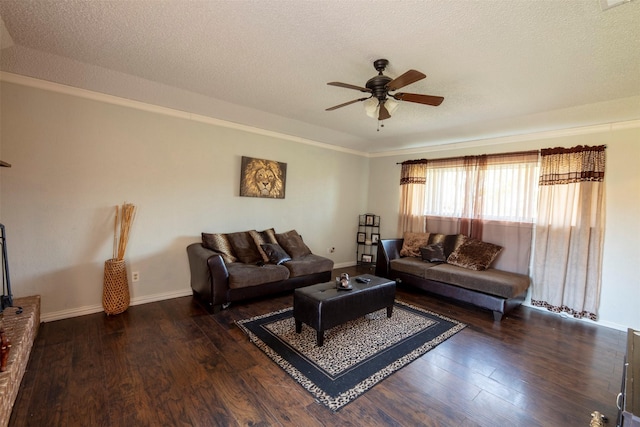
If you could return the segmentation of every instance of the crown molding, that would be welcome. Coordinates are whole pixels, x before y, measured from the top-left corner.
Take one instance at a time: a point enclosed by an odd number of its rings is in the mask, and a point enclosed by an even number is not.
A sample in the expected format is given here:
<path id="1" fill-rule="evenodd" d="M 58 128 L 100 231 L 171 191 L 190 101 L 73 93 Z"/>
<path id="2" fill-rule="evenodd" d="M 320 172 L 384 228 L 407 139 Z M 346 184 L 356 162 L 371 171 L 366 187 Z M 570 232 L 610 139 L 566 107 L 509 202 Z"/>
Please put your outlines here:
<path id="1" fill-rule="evenodd" d="M 0 81 L 21 85 L 115 105 L 136 109 L 142 111 L 233 129 L 331 150 L 369 158 L 388 157 L 456 149 L 479 147 L 562 137 L 608 132 L 618 130 L 640 128 L 640 120 L 635 120 L 555 130 L 492 138 L 472 140 L 425 146 L 408 149 L 374 153 L 363 152 L 277 132 L 179 110 L 106 94 L 12 73 L 0 72 Z"/>
<path id="2" fill-rule="evenodd" d="M 153 113 L 232 129 L 314 146 L 321 148 L 366 157 L 368 157 L 368 153 L 328 144 L 308 139 L 228 121 L 207 116 L 200 115 L 134 100 L 75 87 L 8 72 L 0 72 L 0 81 L 16 84 L 77 97 L 135 109 Z"/>
<path id="3" fill-rule="evenodd" d="M 381 153 L 370 153 L 368 157 L 385 157 L 414 154 L 419 154 L 427 152 L 432 152 L 497 145 L 538 140 L 589 134 L 604 133 L 619 130 L 640 128 L 640 120 L 629 120 L 631 121 L 618 122 L 555 130 L 530 133 L 503 137 L 472 140 L 448 144 L 427 146 Z"/>

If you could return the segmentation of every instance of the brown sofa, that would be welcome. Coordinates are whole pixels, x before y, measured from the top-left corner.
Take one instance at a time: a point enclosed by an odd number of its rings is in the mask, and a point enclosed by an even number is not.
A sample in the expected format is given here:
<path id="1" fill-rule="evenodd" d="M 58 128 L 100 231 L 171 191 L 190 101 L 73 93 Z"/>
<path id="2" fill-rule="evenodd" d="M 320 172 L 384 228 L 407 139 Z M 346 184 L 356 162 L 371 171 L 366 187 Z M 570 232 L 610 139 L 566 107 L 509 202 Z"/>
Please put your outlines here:
<path id="1" fill-rule="evenodd" d="M 526 296 L 530 283 L 530 276 L 489 268 L 482 270 L 475 270 L 454 265 L 447 262 L 434 262 L 424 261 L 421 257 L 411 256 L 401 256 L 404 239 L 386 239 L 379 241 L 377 250 L 376 275 L 394 280 L 399 284 L 412 286 L 432 293 L 475 305 L 493 311 L 494 321 L 500 321 L 503 315 L 522 304 Z M 454 250 L 445 243 L 446 255 L 443 260 L 449 259 Z"/>
<path id="2" fill-rule="evenodd" d="M 333 265 L 332 260 L 312 253 L 295 230 L 278 234 L 271 228 L 260 232 L 253 230 L 235 233 L 214 234 L 202 233 L 202 242 L 190 244 L 187 248 L 191 276 L 190 281 L 194 297 L 215 313 L 226 307 L 232 302 L 288 291 L 301 287 L 331 280 Z"/>

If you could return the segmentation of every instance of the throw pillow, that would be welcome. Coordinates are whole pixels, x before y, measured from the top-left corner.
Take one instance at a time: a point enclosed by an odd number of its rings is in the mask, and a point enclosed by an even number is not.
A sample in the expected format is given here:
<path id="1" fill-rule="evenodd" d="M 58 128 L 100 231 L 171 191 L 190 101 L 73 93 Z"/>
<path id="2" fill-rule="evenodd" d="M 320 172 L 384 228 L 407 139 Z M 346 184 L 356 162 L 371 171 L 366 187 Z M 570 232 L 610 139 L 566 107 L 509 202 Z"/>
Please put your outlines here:
<path id="1" fill-rule="evenodd" d="M 263 244 L 272 243 L 277 243 L 275 236 L 275 232 L 273 228 L 259 232 L 255 230 L 250 230 L 249 233 L 254 241 L 255 244 L 265 263 L 269 262 L 269 256 L 265 252 L 262 247 Z"/>
<path id="2" fill-rule="evenodd" d="M 428 244 L 444 243 L 445 237 L 447 237 L 443 234 L 439 233 L 430 233 L 429 236 L 428 240 Z"/>
<path id="3" fill-rule="evenodd" d="M 228 233 L 227 237 L 232 248 L 237 258 L 242 262 L 248 264 L 255 264 L 259 262 L 264 262 L 260 253 L 254 241 L 249 232 L 237 232 L 235 233 Z"/>
<path id="4" fill-rule="evenodd" d="M 261 245 L 261 249 L 268 255 L 268 259 L 270 263 L 274 264 L 279 265 L 292 259 L 285 251 L 281 246 L 276 243 L 269 243 Z"/>
<path id="5" fill-rule="evenodd" d="M 403 245 L 399 254 L 403 257 L 421 257 L 420 248 L 428 245 L 429 233 L 404 232 L 403 237 Z"/>
<path id="6" fill-rule="evenodd" d="M 203 246 L 207 248 L 220 253 L 225 263 L 229 264 L 237 261 L 237 259 L 233 252 L 232 248 L 225 234 L 220 234 L 202 233 L 202 242 Z"/>
<path id="7" fill-rule="evenodd" d="M 443 246 L 444 252 L 445 257 L 449 257 L 453 252 L 467 240 L 467 236 L 462 234 L 457 234 L 453 235 L 448 235 L 444 236 L 443 242 Z"/>
<path id="8" fill-rule="evenodd" d="M 444 248 L 442 243 L 437 243 L 435 244 L 428 245 L 425 247 L 421 247 L 420 249 L 422 260 L 434 263 L 437 262 L 446 262 L 446 258 L 444 254 Z"/>
<path id="9" fill-rule="evenodd" d="M 276 234 L 276 239 L 278 243 L 293 259 L 302 257 L 306 255 L 311 254 L 311 251 L 306 245 L 303 241 L 301 236 L 297 232 L 296 230 L 291 230 L 285 233 Z"/>
<path id="10" fill-rule="evenodd" d="M 469 238 L 461 245 L 447 258 L 447 263 L 475 271 L 486 270 L 496 258 L 503 248 L 500 246 L 474 239 Z"/>
<path id="11" fill-rule="evenodd" d="M 444 254 L 446 258 L 456 249 L 463 243 L 464 243 L 468 237 L 462 234 L 457 234 L 447 235 L 440 233 L 430 233 L 427 244 L 431 244 L 442 243 L 444 248 Z"/>

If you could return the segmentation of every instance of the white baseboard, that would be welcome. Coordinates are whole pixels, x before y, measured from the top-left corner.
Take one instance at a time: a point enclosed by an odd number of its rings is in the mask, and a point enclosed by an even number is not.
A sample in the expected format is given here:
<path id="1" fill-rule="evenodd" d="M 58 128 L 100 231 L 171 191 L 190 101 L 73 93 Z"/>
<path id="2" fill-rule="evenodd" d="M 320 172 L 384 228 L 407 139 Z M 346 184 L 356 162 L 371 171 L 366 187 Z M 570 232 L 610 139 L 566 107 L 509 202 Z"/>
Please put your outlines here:
<path id="1" fill-rule="evenodd" d="M 102 305 L 93 305 L 47 313 L 41 313 L 41 322 L 48 322 L 70 318 L 102 312 L 104 310 Z M 130 306 L 138 305 L 165 300 L 180 297 L 192 295 L 192 290 L 188 287 L 187 289 L 159 294 L 148 295 L 135 298 L 131 298 Z M 344 268 L 357 265 L 357 262 L 346 262 L 342 263 L 334 264 L 334 268 Z"/>
<path id="2" fill-rule="evenodd" d="M 41 314 L 41 322 L 48 322 L 97 313 L 104 311 L 102 305 L 93 305 L 54 312 Z M 130 304 L 132 306 L 192 295 L 192 290 L 190 288 L 182 290 L 133 298 Z M 599 321 L 595 322 L 588 319 L 575 319 L 565 314 L 554 313 L 541 307 L 531 305 L 529 301 L 525 301 L 522 305 L 552 314 L 570 319 L 598 325 L 622 331 L 627 331 L 627 326 L 605 321 Z M 356 266 L 357 262 L 346 262 L 333 265 L 335 269 Z"/>
<path id="3" fill-rule="evenodd" d="M 357 265 L 357 262 L 353 261 L 354 262 L 347 262 L 334 264 L 334 269 L 345 268 L 355 266 Z"/>
<path id="4" fill-rule="evenodd" d="M 48 313 L 42 313 L 40 317 L 42 322 L 48 322 L 97 313 L 104 311 L 102 305 L 91 305 L 93 306 L 88 306 Z M 188 289 L 158 294 L 143 296 L 131 299 L 130 305 L 133 306 L 175 298 L 193 295 L 192 291 L 189 287 Z"/>

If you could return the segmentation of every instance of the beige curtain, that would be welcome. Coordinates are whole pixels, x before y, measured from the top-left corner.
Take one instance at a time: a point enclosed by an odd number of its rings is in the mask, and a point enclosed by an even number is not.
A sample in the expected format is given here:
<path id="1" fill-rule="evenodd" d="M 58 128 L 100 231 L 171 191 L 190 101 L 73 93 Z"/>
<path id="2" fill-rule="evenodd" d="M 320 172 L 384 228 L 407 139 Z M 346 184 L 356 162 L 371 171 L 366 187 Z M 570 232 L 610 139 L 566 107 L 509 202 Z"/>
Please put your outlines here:
<path id="1" fill-rule="evenodd" d="M 401 234 L 406 231 L 411 232 L 426 232 L 426 225 L 424 212 L 425 194 L 426 170 L 427 165 L 425 161 L 408 161 L 402 163 L 400 184 L 401 190 L 399 221 L 398 227 Z"/>
<path id="2" fill-rule="evenodd" d="M 460 219 L 460 233 L 479 240 L 483 239 L 483 214 L 484 196 L 483 191 L 484 179 L 484 175 L 487 164 L 487 155 L 481 155 L 479 156 L 470 156 L 464 157 L 464 168 L 465 174 L 469 177 L 466 181 L 466 194 L 470 196 L 465 198 L 465 203 L 462 217 Z"/>
<path id="3" fill-rule="evenodd" d="M 537 223 L 535 233 L 532 298 L 532 305 L 544 307 L 555 312 L 566 312 L 577 318 L 587 317 L 597 321 L 601 283 L 602 246 L 604 237 L 605 197 L 604 179 L 605 165 L 605 146 L 589 147 L 578 146 L 573 148 L 554 148 L 541 151 L 541 169 Z"/>

